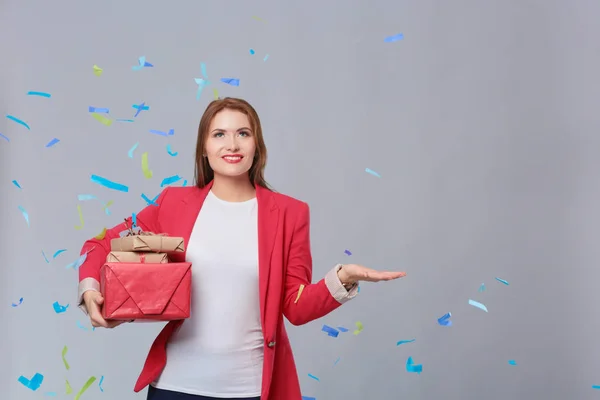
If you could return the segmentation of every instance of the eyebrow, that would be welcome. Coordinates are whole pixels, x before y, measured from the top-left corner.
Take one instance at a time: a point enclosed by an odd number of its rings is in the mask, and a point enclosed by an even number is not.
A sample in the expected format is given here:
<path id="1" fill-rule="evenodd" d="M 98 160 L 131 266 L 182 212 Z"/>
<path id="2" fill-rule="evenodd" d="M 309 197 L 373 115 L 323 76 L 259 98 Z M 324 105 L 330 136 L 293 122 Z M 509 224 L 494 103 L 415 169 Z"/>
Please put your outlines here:
<path id="1" fill-rule="evenodd" d="M 221 128 L 217 128 L 212 131 L 211 132 L 211 133 L 218 132 L 225 132 L 226 130 Z M 247 127 L 243 127 L 236 130 L 236 132 L 238 132 L 243 130 L 247 130 L 251 132 L 253 131 L 249 128 Z"/>

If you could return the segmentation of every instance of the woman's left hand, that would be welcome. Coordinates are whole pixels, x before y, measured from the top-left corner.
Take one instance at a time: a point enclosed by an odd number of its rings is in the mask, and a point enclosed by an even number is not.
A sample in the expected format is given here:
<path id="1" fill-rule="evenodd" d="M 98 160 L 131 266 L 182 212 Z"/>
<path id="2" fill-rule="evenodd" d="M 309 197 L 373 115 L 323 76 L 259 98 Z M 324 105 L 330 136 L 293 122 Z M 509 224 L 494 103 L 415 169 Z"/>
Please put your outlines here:
<path id="1" fill-rule="evenodd" d="M 341 282 L 345 284 L 347 283 L 352 284 L 361 281 L 376 282 L 394 280 L 406 276 L 406 272 L 401 272 L 379 271 L 365 267 L 365 266 L 354 264 L 343 264 L 342 268 L 338 272 L 338 276 Z"/>

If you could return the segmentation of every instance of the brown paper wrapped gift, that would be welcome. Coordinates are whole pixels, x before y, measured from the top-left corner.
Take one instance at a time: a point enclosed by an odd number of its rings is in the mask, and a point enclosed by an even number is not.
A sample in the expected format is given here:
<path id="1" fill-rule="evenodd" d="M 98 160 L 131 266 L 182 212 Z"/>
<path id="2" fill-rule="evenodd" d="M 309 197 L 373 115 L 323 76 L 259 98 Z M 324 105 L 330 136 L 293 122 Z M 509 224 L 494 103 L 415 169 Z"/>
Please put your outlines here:
<path id="1" fill-rule="evenodd" d="M 172 237 L 150 233 L 143 232 L 138 234 L 126 236 L 121 238 L 116 238 L 111 240 L 111 251 L 134 252 L 155 252 L 160 253 L 183 252 L 185 251 L 184 244 L 184 239 L 181 237 Z"/>
<path id="2" fill-rule="evenodd" d="M 106 261 L 108 263 L 169 263 L 168 257 L 166 253 L 138 252 L 131 252 L 113 251 L 108 254 Z"/>

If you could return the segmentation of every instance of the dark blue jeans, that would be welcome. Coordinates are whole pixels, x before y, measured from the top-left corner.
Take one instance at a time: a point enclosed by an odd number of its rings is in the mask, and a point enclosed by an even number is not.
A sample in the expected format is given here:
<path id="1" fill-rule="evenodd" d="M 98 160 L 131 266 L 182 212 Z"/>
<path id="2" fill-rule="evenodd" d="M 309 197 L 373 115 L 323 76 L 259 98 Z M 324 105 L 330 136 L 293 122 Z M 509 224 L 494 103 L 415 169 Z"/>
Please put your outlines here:
<path id="1" fill-rule="evenodd" d="M 198 395 L 189 394 L 161 389 L 156 388 L 150 385 L 148 391 L 147 400 L 223 400 L 223 399 Z M 231 400 L 260 400 L 260 397 L 252 397 L 250 398 L 236 398 Z"/>

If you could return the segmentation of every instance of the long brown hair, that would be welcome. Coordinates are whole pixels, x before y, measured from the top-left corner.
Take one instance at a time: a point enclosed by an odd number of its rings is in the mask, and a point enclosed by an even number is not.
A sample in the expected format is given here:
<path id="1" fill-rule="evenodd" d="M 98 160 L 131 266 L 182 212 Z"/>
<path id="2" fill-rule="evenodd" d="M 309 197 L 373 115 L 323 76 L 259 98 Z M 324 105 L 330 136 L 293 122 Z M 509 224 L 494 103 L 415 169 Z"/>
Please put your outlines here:
<path id="1" fill-rule="evenodd" d="M 249 177 L 252 184 L 271 190 L 264 177 L 264 170 L 266 166 L 267 158 L 267 150 L 264 141 L 260 120 L 256 111 L 247 101 L 237 98 L 226 97 L 226 98 L 214 100 L 208 105 L 199 123 L 195 158 L 195 179 L 197 187 L 202 188 L 208 184 L 214 177 L 214 171 L 210 166 L 207 157 L 203 156 L 205 152 L 205 146 L 209 132 L 210 125 L 216 114 L 225 109 L 234 110 L 244 113 L 249 119 L 256 147 L 256 154 L 249 172 Z"/>

